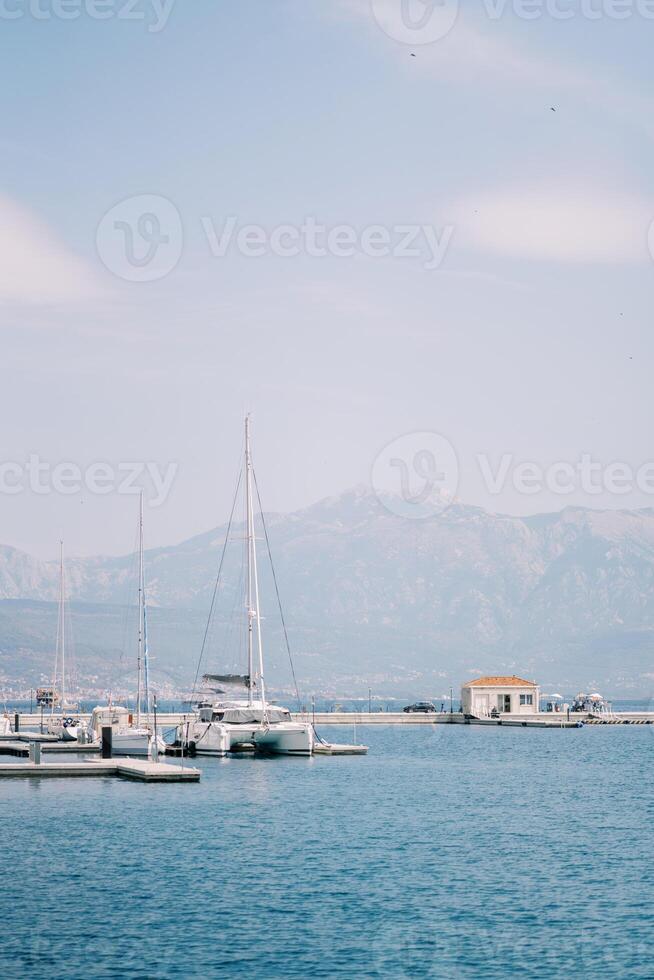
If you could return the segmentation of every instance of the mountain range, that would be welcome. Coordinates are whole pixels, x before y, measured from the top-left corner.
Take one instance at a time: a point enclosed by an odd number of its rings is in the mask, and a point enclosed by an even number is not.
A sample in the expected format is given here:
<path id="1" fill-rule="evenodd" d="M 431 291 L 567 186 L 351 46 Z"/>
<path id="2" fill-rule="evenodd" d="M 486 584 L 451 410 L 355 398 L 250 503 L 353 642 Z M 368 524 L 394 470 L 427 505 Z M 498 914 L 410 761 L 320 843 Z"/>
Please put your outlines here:
<path id="1" fill-rule="evenodd" d="M 266 514 L 266 526 L 297 676 L 302 691 L 352 695 L 368 693 L 442 697 L 478 672 L 522 674 L 568 693 L 590 685 L 614 696 L 647 698 L 654 685 L 654 509 L 610 511 L 569 508 L 556 513 L 517 518 L 458 504 L 412 519 L 399 515 L 393 500 L 360 487 L 291 514 Z M 222 526 L 182 543 L 145 552 L 153 677 L 177 689 L 190 689 L 197 669 L 226 532 Z M 76 668 L 80 686 L 132 686 L 135 660 L 136 559 L 132 555 L 118 558 L 72 558 L 67 563 L 67 585 Z M 36 686 L 51 674 L 57 621 L 58 564 L 36 559 L 7 545 L 0 547 L 0 685 Z M 243 528 L 236 526 L 228 544 L 200 669 L 243 669 Z M 284 692 L 291 689 L 291 675 L 263 531 L 260 527 L 261 585 L 268 681 Z"/>

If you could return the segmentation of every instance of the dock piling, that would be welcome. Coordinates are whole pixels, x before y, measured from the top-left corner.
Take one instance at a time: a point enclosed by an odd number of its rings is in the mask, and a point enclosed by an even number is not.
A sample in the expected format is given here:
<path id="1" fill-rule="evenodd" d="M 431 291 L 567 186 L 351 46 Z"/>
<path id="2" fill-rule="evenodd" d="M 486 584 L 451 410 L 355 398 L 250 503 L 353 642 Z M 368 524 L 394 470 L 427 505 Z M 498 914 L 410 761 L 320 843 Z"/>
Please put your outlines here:
<path id="1" fill-rule="evenodd" d="M 113 730 L 111 726 L 106 726 L 101 728 L 101 759 L 112 759 L 112 738 Z"/>

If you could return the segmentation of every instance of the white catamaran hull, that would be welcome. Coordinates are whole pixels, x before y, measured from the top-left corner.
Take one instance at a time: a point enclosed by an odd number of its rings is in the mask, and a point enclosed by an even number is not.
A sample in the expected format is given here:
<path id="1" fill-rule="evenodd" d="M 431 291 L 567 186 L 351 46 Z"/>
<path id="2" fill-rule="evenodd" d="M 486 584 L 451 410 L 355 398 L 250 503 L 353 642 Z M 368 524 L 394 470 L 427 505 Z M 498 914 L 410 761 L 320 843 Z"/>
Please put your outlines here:
<path id="1" fill-rule="evenodd" d="M 233 725 L 219 722 L 195 722 L 186 722 L 179 726 L 177 732 L 177 744 L 193 748 L 196 754 L 217 756 L 221 757 L 238 750 L 239 746 L 253 744 L 256 749 L 267 753 L 297 755 L 311 755 L 313 750 L 313 733 L 311 725 L 299 723 L 285 722 L 274 724 Z"/>
<path id="2" fill-rule="evenodd" d="M 218 722 L 196 722 L 180 724 L 177 731 L 177 743 L 186 746 L 192 746 L 197 754 L 217 756 L 225 756 L 240 745 L 253 744 L 255 734 L 262 727 L 258 725 L 241 725 L 235 726 Z"/>
<path id="3" fill-rule="evenodd" d="M 309 756 L 313 754 L 313 731 L 311 725 L 301 723 L 289 722 L 271 726 L 257 732 L 254 738 L 256 748 L 261 751 L 274 754 L 286 755 Z"/>

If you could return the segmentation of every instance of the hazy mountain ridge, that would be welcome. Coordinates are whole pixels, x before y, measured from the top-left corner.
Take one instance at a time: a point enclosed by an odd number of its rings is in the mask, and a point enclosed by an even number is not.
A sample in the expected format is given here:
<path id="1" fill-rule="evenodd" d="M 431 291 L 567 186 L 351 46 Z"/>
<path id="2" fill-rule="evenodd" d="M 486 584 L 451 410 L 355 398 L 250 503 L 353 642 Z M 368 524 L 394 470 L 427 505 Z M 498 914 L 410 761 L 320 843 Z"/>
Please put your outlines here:
<path id="1" fill-rule="evenodd" d="M 315 681 L 332 677 L 355 686 L 371 675 L 395 683 L 416 673 L 462 680 L 475 669 L 528 671 L 540 678 L 582 680 L 584 676 L 635 688 L 651 670 L 650 645 L 654 631 L 654 509 L 606 512 L 569 508 L 555 514 L 516 519 L 457 504 L 439 514 L 412 521 L 390 513 L 369 489 L 357 488 L 289 515 L 271 514 L 266 518 L 284 605 L 301 673 Z M 146 555 L 149 602 L 154 607 L 153 630 L 173 618 L 179 625 L 177 667 L 190 669 L 199 649 L 199 625 L 208 609 L 225 535 L 224 526 Z M 122 606 L 134 600 L 135 557 L 72 559 L 67 566 L 70 598 L 77 604 Z M 58 563 L 39 561 L 7 546 L 0 548 L 0 598 L 55 602 L 58 588 Z M 271 666 L 282 670 L 274 595 L 262 541 L 262 609 L 272 641 Z M 229 545 L 218 615 L 228 617 L 238 602 L 239 561 L 242 548 L 238 541 Z M 10 646 L 24 651 L 35 645 L 26 625 L 14 624 Z M 10 673 L 7 645 L 1 641 L 5 672 Z M 114 662 L 117 644 L 107 644 L 106 658 Z M 97 638 L 97 656 L 102 659 L 102 637 Z M 160 637 L 160 648 L 169 648 L 168 638 Z"/>

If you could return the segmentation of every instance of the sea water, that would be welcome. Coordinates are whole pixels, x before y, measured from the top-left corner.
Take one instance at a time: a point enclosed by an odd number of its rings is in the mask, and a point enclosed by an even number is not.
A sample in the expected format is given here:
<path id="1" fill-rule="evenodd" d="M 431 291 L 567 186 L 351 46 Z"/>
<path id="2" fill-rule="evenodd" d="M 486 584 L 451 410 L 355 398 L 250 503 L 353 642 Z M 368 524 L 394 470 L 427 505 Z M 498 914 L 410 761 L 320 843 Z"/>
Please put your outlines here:
<path id="1" fill-rule="evenodd" d="M 488 977 L 650 977 L 654 976 L 652 822 L 654 807 L 650 779 L 654 749 L 654 726 L 586 727 L 579 731 L 441 726 L 357 727 L 357 736 L 371 747 L 366 757 L 197 759 L 204 775 L 199 785 L 147 785 L 114 779 L 1 781 L 0 785 L 1 857 L 0 978 L 129 978 Z M 353 728 L 323 728 L 327 739 L 352 741 Z"/>

